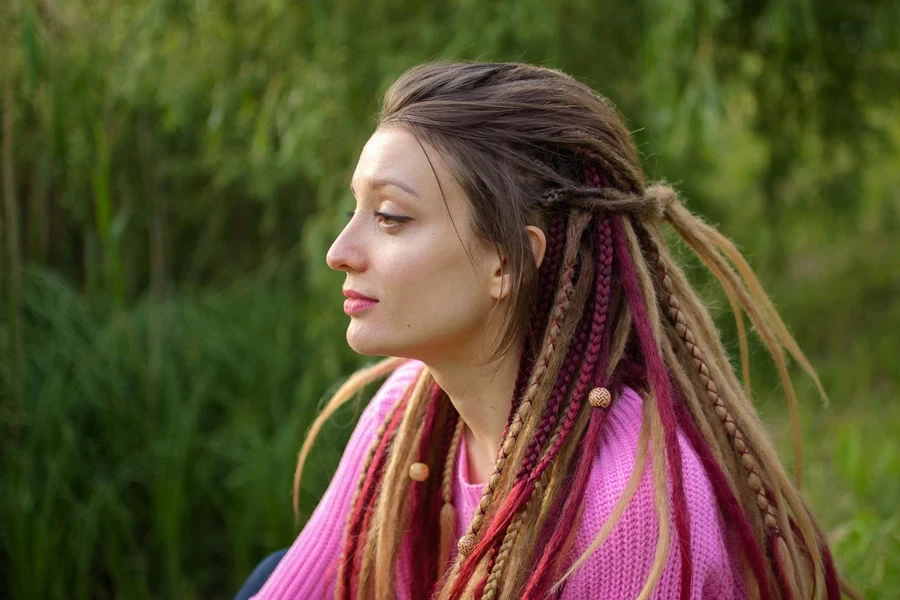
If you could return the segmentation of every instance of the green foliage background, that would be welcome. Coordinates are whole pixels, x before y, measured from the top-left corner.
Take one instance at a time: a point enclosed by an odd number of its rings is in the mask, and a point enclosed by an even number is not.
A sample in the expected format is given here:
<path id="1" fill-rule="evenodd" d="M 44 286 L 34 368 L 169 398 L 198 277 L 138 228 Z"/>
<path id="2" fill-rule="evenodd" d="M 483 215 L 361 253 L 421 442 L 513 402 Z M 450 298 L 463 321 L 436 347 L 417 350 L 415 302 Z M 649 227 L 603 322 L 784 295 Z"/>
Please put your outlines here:
<path id="1" fill-rule="evenodd" d="M 566 70 L 613 99 L 630 121 L 650 175 L 675 183 L 690 206 L 740 243 L 823 378 L 831 402 L 826 407 L 799 378 L 806 442 L 804 489 L 834 545 L 839 566 L 869 598 L 891 598 L 900 588 L 900 467 L 897 351 L 900 322 L 900 85 L 900 3 L 856 0 L 661 1 L 509 0 L 478 2 L 212 0 L 8 0 L 0 5 L 2 308 L 0 315 L 0 595 L 18 600 L 69 598 L 229 598 L 265 553 L 289 544 L 297 532 L 289 505 L 294 458 L 320 400 L 363 360 L 346 347 L 339 289 L 343 277 L 326 269 L 323 256 L 353 202 L 347 187 L 359 151 L 373 127 L 380 94 L 405 68 L 435 58 L 528 61 Z M 340 414 L 315 453 L 303 490 L 303 519 L 315 508 L 360 406 Z M 784 406 L 769 364 L 754 345 L 753 379 L 761 411 L 786 461 L 791 461 Z M 731 349 L 735 331 L 717 291 L 694 264 L 692 271 L 717 314 Z"/>

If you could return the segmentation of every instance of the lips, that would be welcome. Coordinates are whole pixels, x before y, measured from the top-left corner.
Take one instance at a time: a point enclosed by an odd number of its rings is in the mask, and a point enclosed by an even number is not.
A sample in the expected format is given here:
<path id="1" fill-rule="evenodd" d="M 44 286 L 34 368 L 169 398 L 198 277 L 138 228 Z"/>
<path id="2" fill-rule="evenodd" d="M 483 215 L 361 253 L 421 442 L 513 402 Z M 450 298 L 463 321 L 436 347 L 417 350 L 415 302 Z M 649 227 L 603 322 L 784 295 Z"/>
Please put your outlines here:
<path id="1" fill-rule="evenodd" d="M 357 314 L 373 306 L 378 303 L 378 300 L 357 292 L 354 290 L 342 290 L 347 299 L 344 302 L 343 307 L 345 313 L 352 316 Z"/>
<path id="2" fill-rule="evenodd" d="M 377 299 L 367 296 L 356 291 L 351 289 L 342 290 L 345 297 L 349 299 L 353 299 L 362 300 L 373 302 L 377 302 Z"/>

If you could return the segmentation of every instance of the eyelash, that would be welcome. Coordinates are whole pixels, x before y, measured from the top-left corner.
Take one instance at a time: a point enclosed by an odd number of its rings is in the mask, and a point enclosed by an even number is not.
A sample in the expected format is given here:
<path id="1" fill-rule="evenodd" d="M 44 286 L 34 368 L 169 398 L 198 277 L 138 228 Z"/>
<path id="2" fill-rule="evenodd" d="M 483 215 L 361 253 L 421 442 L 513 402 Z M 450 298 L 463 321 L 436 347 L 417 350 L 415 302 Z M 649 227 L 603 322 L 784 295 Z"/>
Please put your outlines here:
<path id="1" fill-rule="evenodd" d="M 394 222 L 394 225 L 385 225 L 390 228 L 395 226 L 412 220 L 410 217 L 393 215 L 379 211 L 373 211 L 372 216 Z M 348 220 L 352 219 L 355 214 L 355 211 L 349 211 L 346 213 Z"/>

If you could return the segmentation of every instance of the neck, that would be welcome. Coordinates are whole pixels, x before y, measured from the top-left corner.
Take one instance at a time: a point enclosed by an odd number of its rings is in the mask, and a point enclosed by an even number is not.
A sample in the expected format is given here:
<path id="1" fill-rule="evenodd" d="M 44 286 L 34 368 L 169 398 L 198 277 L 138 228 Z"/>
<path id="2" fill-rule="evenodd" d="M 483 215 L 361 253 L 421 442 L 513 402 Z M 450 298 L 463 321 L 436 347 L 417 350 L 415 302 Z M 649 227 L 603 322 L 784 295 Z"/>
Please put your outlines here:
<path id="1" fill-rule="evenodd" d="M 478 482 L 483 482 L 492 471 L 509 415 L 522 349 L 516 348 L 505 356 L 485 365 L 485 356 L 466 352 L 452 359 L 446 357 L 426 363 L 435 380 L 447 394 L 466 426 L 465 431 L 470 477 Z"/>

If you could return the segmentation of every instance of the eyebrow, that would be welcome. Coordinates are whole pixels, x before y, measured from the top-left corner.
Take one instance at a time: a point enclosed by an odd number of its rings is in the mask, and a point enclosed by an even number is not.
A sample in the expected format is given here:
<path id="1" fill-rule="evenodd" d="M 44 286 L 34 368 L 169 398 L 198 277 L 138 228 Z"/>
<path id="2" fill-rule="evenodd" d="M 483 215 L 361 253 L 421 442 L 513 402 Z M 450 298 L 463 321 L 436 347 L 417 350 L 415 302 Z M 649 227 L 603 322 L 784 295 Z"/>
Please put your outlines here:
<path id="1" fill-rule="evenodd" d="M 411 187 L 399 180 L 388 177 L 377 177 L 369 179 L 369 187 L 373 190 L 381 188 L 390 185 L 394 186 L 399 188 L 408 194 L 416 198 L 420 198 L 419 194 Z M 351 180 L 350 189 L 354 196 L 357 196 Z"/>

